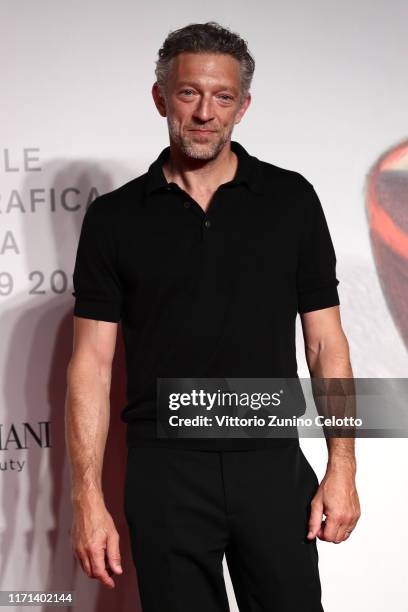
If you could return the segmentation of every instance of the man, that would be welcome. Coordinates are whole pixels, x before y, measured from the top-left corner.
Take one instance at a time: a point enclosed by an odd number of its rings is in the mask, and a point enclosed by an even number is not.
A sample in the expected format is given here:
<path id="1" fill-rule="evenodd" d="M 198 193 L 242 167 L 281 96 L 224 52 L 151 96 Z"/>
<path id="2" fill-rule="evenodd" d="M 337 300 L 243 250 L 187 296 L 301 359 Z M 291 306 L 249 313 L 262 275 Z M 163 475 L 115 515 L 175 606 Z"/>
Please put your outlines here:
<path id="1" fill-rule="evenodd" d="M 170 142 L 144 175 L 97 199 L 88 207 L 82 226 L 74 273 L 74 349 L 68 372 L 66 431 L 72 471 L 73 526 L 71 534 L 73 549 L 86 574 L 113 588 L 112 572 L 121 574 L 118 534 L 104 502 L 101 486 L 102 458 L 108 429 L 110 379 L 118 322 L 122 323 L 127 369 L 127 405 L 121 416 L 127 424 L 128 457 L 124 501 L 143 612 L 212 612 L 229 610 L 221 563 L 225 553 L 240 612 L 260 610 L 316 612 L 322 609 L 316 538 L 338 543 L 347 539 L 361 514 L 355 484 L 356 464 L 352 439 L 327 439 L 329 457 L 326 475 L 320 485 L 296 438 L 171 439 L 157 436 L 156 385 L 158 378 L 216 377 L 296 377 L 295 318 L 300 313 L 310 376 L 352 378 L 347 341 L 341 327 L 334 252 L 323 211 L 313 186 L 300 174 L 259 160 L 230 138 L 235 124 L 240 122 L 251 101 L 249 89 L 255 65 L 242 38 L 215 23 L 192 24 L 169 34 L 160 52 L 152 94 L 159 113 L 167 119 Z"/>

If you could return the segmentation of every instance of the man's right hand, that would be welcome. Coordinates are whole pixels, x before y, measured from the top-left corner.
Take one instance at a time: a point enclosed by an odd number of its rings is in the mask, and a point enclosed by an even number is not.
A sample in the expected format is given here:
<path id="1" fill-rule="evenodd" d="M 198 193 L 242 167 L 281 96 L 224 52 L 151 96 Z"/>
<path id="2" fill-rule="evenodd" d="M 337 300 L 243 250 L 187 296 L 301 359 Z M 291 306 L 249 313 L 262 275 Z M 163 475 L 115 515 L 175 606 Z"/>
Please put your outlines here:
<path id="1" fill-rule="evenodd" d="M 103 584 L 111 588 L 115 588 L 115 584 L 109 573 L 121 574 L 122 572 L 119 544 L 119 535 L 116 529 L 111 514 L 107 511 L 102 495 L 95 493 L 87 493 L 76 497 L 73 503 L 73 521 L 71 531 L 71 542 L 73 551 L 81 565 L 84 572 L 91 578 L 96 578 Z"/>

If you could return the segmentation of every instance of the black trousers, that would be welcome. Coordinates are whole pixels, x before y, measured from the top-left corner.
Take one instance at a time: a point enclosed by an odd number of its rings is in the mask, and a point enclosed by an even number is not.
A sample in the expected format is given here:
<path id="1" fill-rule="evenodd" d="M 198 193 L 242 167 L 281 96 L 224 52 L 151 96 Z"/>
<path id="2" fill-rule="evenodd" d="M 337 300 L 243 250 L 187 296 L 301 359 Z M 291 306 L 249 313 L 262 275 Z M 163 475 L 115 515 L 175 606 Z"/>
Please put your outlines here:
<path id="1" fill-rule="evenodd" d="M 291 440 L 287 447 L 236 451 L 208 451 L 165 448 L 129 448 L 125 480 L 124 507 L 131 540 L 132 555 L 136 570 L 143 612 L 227 612 L 229 608 L 222 567 L 224 552 L 240 612 L 323 612 L 316 540 L 306 540 L 311 500 L 319 484 L 315 473 L 302 451 L 298 440 Z"/>

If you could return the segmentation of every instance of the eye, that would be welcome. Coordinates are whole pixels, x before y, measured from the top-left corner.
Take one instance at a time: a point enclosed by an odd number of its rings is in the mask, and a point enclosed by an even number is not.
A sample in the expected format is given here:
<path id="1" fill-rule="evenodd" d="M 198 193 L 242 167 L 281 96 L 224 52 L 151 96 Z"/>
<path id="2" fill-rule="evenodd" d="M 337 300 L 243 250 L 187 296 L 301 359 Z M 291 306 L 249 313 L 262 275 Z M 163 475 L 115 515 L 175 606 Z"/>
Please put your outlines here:
<path id="1" fill-rule="evenodd" d="M 186 90 L 182 90 L 181 93 L 184 94 L 187 92 L 193 93 L 192 90 L 188 89 L 184 89 Z"/>
<path id="2" fill-rule="evenodd" d="M 226 94 L 222 94 L 220 97 L 226 100 L 232 100 L 233 98 L 233 97 Z"/>

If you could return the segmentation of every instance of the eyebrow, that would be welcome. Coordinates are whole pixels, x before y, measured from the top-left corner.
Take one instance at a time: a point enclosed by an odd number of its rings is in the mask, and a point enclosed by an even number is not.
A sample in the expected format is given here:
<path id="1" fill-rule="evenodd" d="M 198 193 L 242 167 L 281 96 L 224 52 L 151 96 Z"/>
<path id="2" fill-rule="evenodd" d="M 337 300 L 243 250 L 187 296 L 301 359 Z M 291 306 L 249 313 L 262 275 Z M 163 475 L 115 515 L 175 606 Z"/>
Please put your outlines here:
<path id="1" fill-rule="evenodd" d="M 180 81 L 177 86 L 180 87 L 188 85 L 195 87 L 198 89 L 200 88 L 200 84 L 193 82 L 195 81 Z M 218 89 L 223 90 L 229 90 L 234 92 L 235 94 L 236 90 L 235 87 L 225 84 L 221 84 L 218 88 Z"/>

